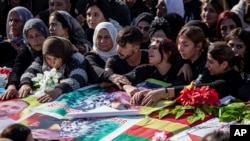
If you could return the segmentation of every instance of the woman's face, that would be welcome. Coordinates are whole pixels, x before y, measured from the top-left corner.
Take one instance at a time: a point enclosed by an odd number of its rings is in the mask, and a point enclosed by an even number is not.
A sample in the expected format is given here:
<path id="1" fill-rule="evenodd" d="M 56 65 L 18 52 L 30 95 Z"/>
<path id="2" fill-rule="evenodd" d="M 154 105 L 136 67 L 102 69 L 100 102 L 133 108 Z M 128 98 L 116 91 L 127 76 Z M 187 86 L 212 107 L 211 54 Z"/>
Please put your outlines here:
<path id="1" fill-rule="evenodd" d="M 89 28 L 91 29 L 95 29 L 95 28 L 99 23 L 103 22 L 107 21 L 106 20 L 101 10 L 95 5 L 94 5 L 90 7 L 89 7 L 86 13 L 87 17 L 87 23 Z"/>
<path id="2" fill-rule="evenodd" d="M 223 39 L 225 39 L 226 35 L 228 35 L 228 33 L 234 29 L 235 27 L 236 29 L 236 23 L 231 19 L 223 19 L 220 26 L 220 30 L 222 38 Z"/>
<path id="3" fill-rule="evenodd" d="M 224 68 L 228 67 L 223 64 L 226 62 L 224 62 L 220 64 L 218 64 L 220 63 L 216 60 L 208 53 L 207 58 L 206 67 L 209 71 L 211 76 L 212 75 L 216 75 L 224 73 L 226 69 Z"/>
<path id="4" fill-rule="evenodd" d="M 29 29 L 26 36 L 29 43 L 32 48 L 37 51 L 41 51 L 42 50 L 42 46 L 45 39 L 45 38 L 42 33 L 38 31 L 34 28 L 30 28 L 32 29 Z"/>
<path id="5" fill-rule="evenodd" d="M 150 24 L 149 23 L 145 21 L 140 21 L 142 22 L 139 22 L 137 26 L 139 30 L 140 30 L 143 35 L 143 42 L 148 42 L 149 40 L 149 32 Z"/>
<path id="6" fill-rule="evenodd" d="M 9 30 L 9 34 L 15 36 L 13 37 L 18 37 L 22 34 L 22 30 L 24 25 L 17 12 L 12 12 L 11 14 L 10 12 L 8 24 Z"/>
<path id="7" fill-rule="evenodd" d="M 155 66 L 156 66 L 162 62 L 161 57 L 162 57 L 159 51 L 160 42 L 156 40 L 153 40 L 149 46 L 148 55 L 150 65 L 151 64 Z"/>
<path id="8" fill-rule="evenodd" d="M 62 23 L 58 21 L 55 17 L 56 16 L 50 16 L 49 21 L 49 31 L 52 37 L 53 36 L 57 36 L 61 37 L 68 38 L 68 29 L 64 28 L 63 29 Z"/>
<path id="9" fill-rule="evenodd" d="M 200 48 L 196 47 L 196 46 L 193 41 L 192 41 L 188 38 L 184 36 L 180 36 L 178 39 L 177 43 L 178 51 L 179 51 L 181 55 L 184 60 L 191 60 L 191 62 L 192 62 L 196 61 L 199 57 Z"/>
<path id="10" fill-rule="evenodd" d="M 45 57 L 45 59 L 47 63 L 51 68 L 55 68 L 58 69 L 63 65 L 62 60 L 62 58 L 58 58 L 51 55 L 46 54 Z"/>
<path id="11" fill-rule="evenodd" d="M 218 16 L 218 14 L 211 4 L 207 3 L 205 3 L 204 5 L 203 3 L 201 15 L 202 21 L 208 25 L 208 27 L 209 27 L 216 23 Z"/>
<path id="12" fill-rule="evenodd" d="M 244 42 L 237 38 L 234 38 L 228 41 L 228 45 L 233 51 L 235 55 L 238 55 L 244 58 L 247 50 L 246 51 L 246 47 L 244 43 Z"/>
<path id="13" fill-rule="evenodd" d="M 156 6 L 156 14 L 158 17 L 162 17 L 167 14 L 167 10 L 164 0 L 158 0 L 158 4 Z"/>
<path id="14" fill-rule="evenodd" d="M 171 40 L 167 38 L 169 37 L 167 37 L 163 30 L 160 29 L 158 30 L 152 35 L 151 39 L 158 38 L 160 38 L 166 40 Z M 152 40 L 151 41 L 152 43 Z"/>
<path id="15" fill-rule="evenodd" d="M 113 48 L 113 42 L 111 37 L 108 31 L 109 30 L 102 28 L 104 29 L 100 29 L 98 33 L 97 32 L 96 44 L 99 50 L 100 49 L 102 51 L 107 52 L 111 49 Z"/>

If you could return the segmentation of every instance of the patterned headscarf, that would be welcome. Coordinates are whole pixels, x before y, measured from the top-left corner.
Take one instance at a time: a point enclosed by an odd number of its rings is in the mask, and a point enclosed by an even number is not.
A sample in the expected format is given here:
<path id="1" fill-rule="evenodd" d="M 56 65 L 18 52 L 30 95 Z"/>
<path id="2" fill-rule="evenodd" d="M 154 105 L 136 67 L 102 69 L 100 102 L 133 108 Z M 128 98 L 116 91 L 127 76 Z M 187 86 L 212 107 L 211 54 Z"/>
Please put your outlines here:
<path id="1" fill-rule="evenodd" d="M 87 49 L 91 49 L 91 43 L 86 39 L 86 35 L 80 24 L 68 13 L 64 11 L 56 11 L 61 14 L 67 22 L 69 26 L 70 30 L 69 29 L 70 33 L 69 34 L 70 38 L 71 38 L 77 42 L 76 44 L 79 44 L 86 47 Z M 80 52 L 82 50 L 78 48 Z"/>
<path id="2" fill-rule="evenodd" d="M 16 12 L 19 16 L 21 20 L 23 23 L 24 24 L 30 19 L 34 18 L 33 17 L 32 13 L 26 8 L 21 6 L 18 6 L 14 8 L 9 11 L 7 18 L 6 28 L 7 38 L 11 41 L 12 41 L 19 47 L 23 47 L 25 46 L 23 42 L 23 37 L 22 33 L 19 37 L 13 37 L 13 35 L 9 33 L 9 29 L 10 31 L 8 24 L 8 20 L 9 22 L 10 15 L 12 12 Z"/>
<path id="3" fill-rule="evenodd" d="M 117 55 L 117 48 L 116 37 L 118 33 L 117 29 L 114 26 L 114 25 L 108 22 L 102 22 L 98 24 L 95 29 L 93 37 L 93 49 L 101 58 L 103 60 L 106 62 L 107 59 L 112 56 Z M 109 33 L 111 37 L 113 44 L 113 46 L 108 52 L 102 51 L 98 48 L 96 42 L 98 32 L 102 29 L 106 29 Z"/>
<path id="4" fill-rule="evenodd" d="M 23 29 L 23 35 L 24 43 L 29 49 L 32 55 L 33 59 L 37 57 L 37 56 L 41 54 L 42 51 L 37 51 L 32 48 L 29 43 L 27 37 L 28 30 L 33 29 L 34 29 L 41 33 L 44 37 L 45 38 L 46 38 L 50 35 L 49 32 L 48 28 L 42 20 L 35 18 L 36 19 L 31 19 L 26 22 Z"/>

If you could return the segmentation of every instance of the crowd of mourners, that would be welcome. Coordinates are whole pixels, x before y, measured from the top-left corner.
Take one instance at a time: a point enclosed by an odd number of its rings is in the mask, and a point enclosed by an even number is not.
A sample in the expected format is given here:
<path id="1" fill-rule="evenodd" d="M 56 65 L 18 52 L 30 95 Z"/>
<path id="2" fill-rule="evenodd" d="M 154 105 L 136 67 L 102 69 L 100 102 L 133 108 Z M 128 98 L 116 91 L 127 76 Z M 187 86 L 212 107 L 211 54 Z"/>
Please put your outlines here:
<path id="1" fill-rule="evenodd" d="M 250 0 L 0 0 L 0 67 L 7 67 L 12 69 L 4 91 L 0 96 L 1 100 L 26 97 L 34 91 L 32 78 L 36 77 L 37 73 L 42 73 L 54 68 L 62 74 L 60 83 L 55 86 L 52 90 L 43 92 L 45 94 L 37 99 L 41 103 L 53 101 L 62 94 L 72 91 L 91 84 L 97 84 L 101 87 L 105 88 L 113 86 L 125 91 L 131 98 L 131 104 L 140 105 L 154 105 L 160 100 L 176 98 L 184 87 L 191 83 L 196 86 L 209 86 L 217 91 L 220 98 L 231 96 L 247 102 L 250 98 Z M 140 89 L 138 85 L 144 83 L 149 77 L 170 84 L 164 87 Z"/>
<path id="2" fill-rule="evenodd" d="M 250 57 L 249 53 L 250 43 L 250 0 L 244 0 L 118 0 L 0 0 L 0 67 L 7 67 L 12 69 L 4 91 L 0 96 L 1 100 L 26 97 L 34 91 L 32 78 L 36 77 L 37 73 L 42 73 L 54 68 L 62 75 L 58 84 L 51 91 L 45 91 L 43 96 L 39 97 L 38 101 L 42 103 L 52 101 L 64 93 L 70 92 L 90 84 L 97 84 L 104 88 L 114 86 L 127 92 L 131 99 L 131 104 L 142 105 L 155 105 L 159 100 L 176 98 L 184 87 L 191 83 L 196 86 L 209 86 L 218 92 L 220 98 L 230 95 L 247 102 L 250 98 Z M 170 84 L 164 87 L 143 89 L 139 89 L 138 85 L 150 78 L 159 80 Z"/>

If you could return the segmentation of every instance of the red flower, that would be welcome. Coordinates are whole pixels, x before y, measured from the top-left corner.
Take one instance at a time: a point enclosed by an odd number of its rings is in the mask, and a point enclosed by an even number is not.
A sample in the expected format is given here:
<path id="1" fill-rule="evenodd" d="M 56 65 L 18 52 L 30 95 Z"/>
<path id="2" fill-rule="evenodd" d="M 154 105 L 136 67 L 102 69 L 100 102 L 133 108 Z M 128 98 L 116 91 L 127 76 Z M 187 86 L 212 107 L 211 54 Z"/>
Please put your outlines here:
<path id="1" fill-rule="evenodd" d="M 3 67 L 4 68 L 0 67 L 0 74 L 6 74 L 8 77 L 11 71 L 10 69 Z"/>
<path id="2" fill-rule="evenodd" d="M 185 106 L 189 105 L 193 106 L 197 106 L 206 104 L 212 106 L 216 105 L 220 103 L 218 93 L 213 88 L 209 88 L 209 86 L 207 86 L 197 87 L 192 85 L 190 86 L 186 86 L 180 93 L 180 95 L 177 99 L 176 97 L 176 102 L 177 102 Z"/>

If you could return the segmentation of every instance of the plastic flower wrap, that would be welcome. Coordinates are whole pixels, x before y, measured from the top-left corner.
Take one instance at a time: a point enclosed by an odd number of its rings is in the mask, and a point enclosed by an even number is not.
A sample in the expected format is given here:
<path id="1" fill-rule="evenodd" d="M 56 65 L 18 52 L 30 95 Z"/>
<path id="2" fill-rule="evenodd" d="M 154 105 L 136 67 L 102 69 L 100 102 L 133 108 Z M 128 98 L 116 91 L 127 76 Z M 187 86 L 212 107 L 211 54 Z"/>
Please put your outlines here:
<path id="1" fill-rule="evenodd" d="M 55 68 L 51 69 L 50 71 L 46 71 L 42 74 L 43 73 L 38 73 L 36 77 L 34 78 L 32 78 L 32 80 L 34 83 L 34 87 L 38 88 L 37 92 L 36 90 L 35 96 L 39 97 L 43 96 L 45 91 L 49 91 L 53 89 L 59 82 L 60 78 L 61 78 L 62 74 L 57 72 Z"/>
<path id="2" fill-rule="evenodd" d="M 10 74 L 11 70 L 10 68 L 4 67 L 0 67 L 0 87 L 5 87 L 5 86 L 7 82 L 7 80 Z"/>

